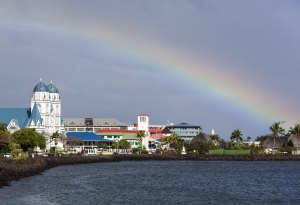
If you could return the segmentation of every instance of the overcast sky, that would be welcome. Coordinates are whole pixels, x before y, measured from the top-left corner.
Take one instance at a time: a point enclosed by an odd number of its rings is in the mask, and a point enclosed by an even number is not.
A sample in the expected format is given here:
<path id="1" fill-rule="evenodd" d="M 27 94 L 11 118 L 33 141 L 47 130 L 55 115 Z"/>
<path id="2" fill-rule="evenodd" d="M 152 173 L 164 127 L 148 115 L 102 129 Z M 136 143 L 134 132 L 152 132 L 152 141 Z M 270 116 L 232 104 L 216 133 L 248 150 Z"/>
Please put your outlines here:
<path id="1" fill-rule="evenodd" d="M 228 140 L 233 129 L 241 129 L 245 137 L 249 136 L 254 137 L 269 133 L 268 127 L 275 121 L 285 121 L 284 126 L 288 128 L 298 122 L 300 117 L 299 107 L 300 103 L 299 89 L 300 63 L 300 1 L 284 0 L 251 0 L 100 0 L 84 1 L 80 0 L 0 1 L 0 107 L 29 107 L 33 88 L 40 78 L 48 85 L 51 79 L 61 92 L 63 117 L 81 117 L 114 118 L 127 123 L 135 123 L 138 113 L 149 113 L 151 124 L 164 124 L 168 121 L 175 123 L 186 122 L 202 126 L 205 132 L 210 133 L 212 127 L 223 138 Z"/>

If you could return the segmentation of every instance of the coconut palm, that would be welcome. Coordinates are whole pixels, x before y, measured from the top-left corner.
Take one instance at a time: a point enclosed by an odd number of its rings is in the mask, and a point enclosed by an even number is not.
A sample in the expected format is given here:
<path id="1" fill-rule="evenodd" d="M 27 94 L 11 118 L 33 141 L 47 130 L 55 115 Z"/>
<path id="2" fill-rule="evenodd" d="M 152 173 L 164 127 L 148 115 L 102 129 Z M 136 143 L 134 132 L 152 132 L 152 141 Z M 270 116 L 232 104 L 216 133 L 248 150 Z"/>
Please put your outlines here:
<path id="1" fill-rule="evenodd" d="M 300 124 L 295 124 L 295 126 L 294 127 L 290 127 L 289 133 L 297 136 L 300 136 Z"/>
<path id="2" fill-rule="evenodd" d="M 283 122 L 279 121 L 274 123 L 269 127 L 269 128 L 272 133 L 271 135 L 274 137 L 276 137 L 281 136 L 285 134 L 285 129 L 281 127 L 281 123 Z"/>
<path id="3" fill-rule="evenodd" d="M 238 129 L 237 129 L 233 131 L 231 135 L 231 141 L 236 142 L 242 141 L 243 140 L 242 135 L 242 131 Z"/>

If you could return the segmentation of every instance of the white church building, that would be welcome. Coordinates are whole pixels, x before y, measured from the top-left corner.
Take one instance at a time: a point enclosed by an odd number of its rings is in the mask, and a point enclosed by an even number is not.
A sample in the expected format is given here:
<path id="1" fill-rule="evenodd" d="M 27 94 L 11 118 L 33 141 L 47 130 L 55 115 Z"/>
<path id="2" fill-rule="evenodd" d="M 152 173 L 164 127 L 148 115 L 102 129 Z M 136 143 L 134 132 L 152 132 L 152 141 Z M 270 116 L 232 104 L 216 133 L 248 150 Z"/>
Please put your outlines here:
<path id="1" fill-rule="evenodd" d="M 48 85 L 44 84 L 41 79 L 40 82 L 34 87 L 33 92 L 31 99 L 31 104 L 30 108 L 0 108 L 0 122 L 6 124 L 8 131 L 13 132 L 22 128 L 35 128 L 37 132 L 41 133 L 46 139 L 48 141 L 46 149 L 51 149 L 49 148 L 54 146 L 49 142 L 49 138 L 53 133 L 57 132 L 64 135 L 65 130 L 63 121 L 61 115 L 61 101 L 59 91 L 52 82 Z"/>

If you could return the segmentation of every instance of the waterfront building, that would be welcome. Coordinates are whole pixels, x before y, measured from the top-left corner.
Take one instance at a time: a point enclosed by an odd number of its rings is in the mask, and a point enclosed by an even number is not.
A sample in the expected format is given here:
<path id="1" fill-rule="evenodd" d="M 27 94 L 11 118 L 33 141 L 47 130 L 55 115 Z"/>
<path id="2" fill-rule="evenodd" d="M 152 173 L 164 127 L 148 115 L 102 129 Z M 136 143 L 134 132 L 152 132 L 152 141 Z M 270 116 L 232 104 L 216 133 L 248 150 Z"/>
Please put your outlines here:
<path id="1" fill-rule="evenodd" d="M 34 87 L 33 92 L 31 99 L 31 104 L 30 108 L 0 108 L 0 122 L 1 122 L 7 125 L 7 129 L 11 132 L 13 132 L 23 128 L 33 128 L 40 133 L 45 137 L 47 142 L 46 149 L 50 149 L 51 146 L 56 146 L 51 144 L 50 137 L 55 131 L 63 135 L 65 130 L 61 116 L 61 102 L 59 90 L 56 87 L 52 82 L 48 85 L 44 84 L 41 79 L 40 82 Z M 63 146 L 62 143 L 59 143 L 60 146 Z"/>
<path id="2" fill-rule="evenodd" d="M 172 125 L 174 124 L 168 125 L 167 125 L 162 133 L 167 132 L 168 129 L 172 134 L 174 134 L 178 135 L 181 139 L 189 141 L 193 139 L 195 137 L 202 132 L 202 130 L 201 126 L 198 126 L 186 123 L 178 123 L 180 124 Z"/>
<path id="3" fill-rule="evenodd" d="M 88 154 L 96 154 L 99 146 L 101 143 L 105 143 L 109 146 L 111 146 L 113 141 L 111 140 L 105 139 L 102 137 L 92 132 L 69 132 L 66 134 L 67 138 L 67 145 L 66 150 L 70 153 L 80 153 L 83 151 L 87 153 Z"/>
<path id="4" fill-rule="evenodd" d="M 117 142 L 123 139 L 127 140 L 130 144 L 132 149 L 133 148 L 138 148 L 137 133 L 139 131 L 135 130 L 128 130 L 118 129 L 120 130 L 112 129 L 100 129 L 95 133 L 98 135 L 104 138 L 104 139 L 111 140 Z"/>
<path id="5" fill-rule="evenodd" d="M 91 132 L 95 133 L 99 130 L 127 130 L 127 124 L 119 121 L 115 119 L 107 118 L 64 118 L 64 120 L 66 132 Z"/>

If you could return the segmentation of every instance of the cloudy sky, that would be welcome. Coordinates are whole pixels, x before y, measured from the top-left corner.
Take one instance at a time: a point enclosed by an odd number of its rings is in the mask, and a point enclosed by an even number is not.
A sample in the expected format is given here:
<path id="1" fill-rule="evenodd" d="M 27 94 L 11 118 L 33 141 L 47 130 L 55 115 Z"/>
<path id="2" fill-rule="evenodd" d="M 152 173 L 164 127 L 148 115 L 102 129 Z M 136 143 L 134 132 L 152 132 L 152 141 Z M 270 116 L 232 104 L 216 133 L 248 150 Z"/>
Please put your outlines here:
<path id="1" fill-rule="evenodd" d="M 168 121 L 175 123 L 186 122 L 202 126 L 205 132 L 210 132 L 212 128 L 227 140 L 234 129 L 240 128 L 245 136 L 255 137 L 269 132 L 268 128 L 274 121 L 285 121 L 284 126 L 288 128 L 300 121 L 300 97 L 298 92 L 300 71 L 300 1 L 284 0 L 251 0 L 100 0 L 69 0 L 17 1 L 0 1 L 0 107 L 29 107 L 33 86 L 38 83 L 40 78 L 48 85 L 51 79 L 61 92 L 63 117 L 83 117 L 114 118 L 127 123 L 135 123 L 137 114 L 146 113 L 150 115 L 151 124 L 164 124 Z"/>

